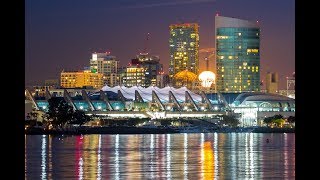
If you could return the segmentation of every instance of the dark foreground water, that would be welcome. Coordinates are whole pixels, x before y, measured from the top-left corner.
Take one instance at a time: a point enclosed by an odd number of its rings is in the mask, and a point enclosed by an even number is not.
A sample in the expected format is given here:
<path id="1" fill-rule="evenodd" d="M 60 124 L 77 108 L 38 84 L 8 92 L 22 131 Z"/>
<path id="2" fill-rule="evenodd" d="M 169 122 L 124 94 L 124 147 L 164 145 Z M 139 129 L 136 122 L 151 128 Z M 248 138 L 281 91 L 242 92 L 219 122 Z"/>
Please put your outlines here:
<path id="1" fill-rule="evenodd" d="M 94 135 L 72 136 L 30 135 L 26 135 L 25 140 L 25 173 L 26 179 L 143 179 L 267 179 L 295 179 L 295 133 L 289 133 L 264 134 L 256 133 L 208 133 L 206 134 L 153 134 L 131 135 Z"/>

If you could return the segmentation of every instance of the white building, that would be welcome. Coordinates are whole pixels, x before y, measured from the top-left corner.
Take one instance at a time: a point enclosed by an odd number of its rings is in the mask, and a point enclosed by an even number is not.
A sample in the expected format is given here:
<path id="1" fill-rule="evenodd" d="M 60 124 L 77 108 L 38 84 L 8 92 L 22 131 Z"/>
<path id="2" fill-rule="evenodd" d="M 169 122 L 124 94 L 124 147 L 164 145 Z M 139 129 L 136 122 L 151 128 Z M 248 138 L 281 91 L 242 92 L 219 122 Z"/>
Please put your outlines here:
<path id="1" fill-rule="evenodd" d="M 263 120 L 265 117 L 269 117 L 280 114 L 284 117 L 295 116 L 295 100 L 292 98 L 276 94 L 256 92 L 251 92 L 249 93 L 241 93 L 230 106 L 235 112 L 241 114 L 240 121 L 242 126 L 253 126 L 262 125 Z"/>

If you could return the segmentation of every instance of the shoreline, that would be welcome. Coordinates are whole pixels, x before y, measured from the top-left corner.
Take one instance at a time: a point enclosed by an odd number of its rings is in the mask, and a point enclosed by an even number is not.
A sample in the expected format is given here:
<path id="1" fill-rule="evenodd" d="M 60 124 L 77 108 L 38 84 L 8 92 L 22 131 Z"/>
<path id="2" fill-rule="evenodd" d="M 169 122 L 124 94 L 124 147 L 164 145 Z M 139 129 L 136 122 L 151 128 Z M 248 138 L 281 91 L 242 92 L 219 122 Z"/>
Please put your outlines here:
<path id="1" fill-rule="evenodd" d="M 121 126 L 117 127 L 80 127 L 76 129 L 60 130 L 45 130 L 41 128 L 30 128 L 25 131 L 25 135 L 72 135 L 95 134 L 166 134 L 189 133 L 295 133 L 295 128 L 271 128 L 265 127 L 249 128 L 251 127 L 245 128 L 224 128 L 212 130 L 208 131 L 209 130 L 203 130 L 199 129 L 198 131 L 189 132 L 168 128 L 155 128 L 133 127 L 128 127 Z"/>

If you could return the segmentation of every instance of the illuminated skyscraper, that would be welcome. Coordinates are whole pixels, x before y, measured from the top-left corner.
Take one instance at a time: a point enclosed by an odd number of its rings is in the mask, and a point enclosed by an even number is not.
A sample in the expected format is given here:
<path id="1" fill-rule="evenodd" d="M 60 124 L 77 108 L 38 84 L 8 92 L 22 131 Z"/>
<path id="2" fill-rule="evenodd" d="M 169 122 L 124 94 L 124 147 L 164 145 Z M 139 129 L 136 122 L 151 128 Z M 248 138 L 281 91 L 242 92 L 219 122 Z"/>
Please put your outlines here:
<path id="1" fill-rule="evenodd" d="M 219 16 L 215 16 L 215 33 L 216 37 L 215 42 L 216 46 L 217 90 L 221 92 L 237 92 L 256 91 L 260 91 L 260 29 L 257 23 L 239 19 Z"/>
<path id="2" fill-rule="evenodd" d="M 181 86 L 174 79 L 175 74 L 181 71 L 187 70 L 197 75 L 199 70 L 199 27 L 197 23 L 186 23 L 182 24 L 173 24 L 169 26 L 170 30 L 169 46 L 170 50 L 169 78 L 172 85 L 177 86 Z"/>

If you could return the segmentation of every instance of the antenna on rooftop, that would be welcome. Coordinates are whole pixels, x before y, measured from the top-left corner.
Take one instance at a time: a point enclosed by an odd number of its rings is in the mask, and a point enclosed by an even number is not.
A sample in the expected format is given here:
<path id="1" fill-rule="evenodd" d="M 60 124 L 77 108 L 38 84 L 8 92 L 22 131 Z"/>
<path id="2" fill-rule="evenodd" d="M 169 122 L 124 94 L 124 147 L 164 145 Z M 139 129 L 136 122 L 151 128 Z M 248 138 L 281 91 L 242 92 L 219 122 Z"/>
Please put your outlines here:
<path id="1" fill-rule="evenodd" d="M 147 44 L 150 37 L 150 33 L 148 32 L 146 36 L 146 39 L 145 40 L 143 53 L 148 53 L 147 50 L 147 48 L 148 44 Z"/>

